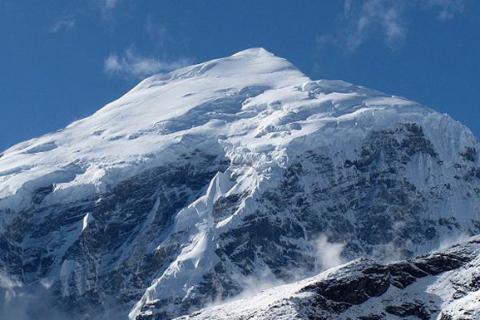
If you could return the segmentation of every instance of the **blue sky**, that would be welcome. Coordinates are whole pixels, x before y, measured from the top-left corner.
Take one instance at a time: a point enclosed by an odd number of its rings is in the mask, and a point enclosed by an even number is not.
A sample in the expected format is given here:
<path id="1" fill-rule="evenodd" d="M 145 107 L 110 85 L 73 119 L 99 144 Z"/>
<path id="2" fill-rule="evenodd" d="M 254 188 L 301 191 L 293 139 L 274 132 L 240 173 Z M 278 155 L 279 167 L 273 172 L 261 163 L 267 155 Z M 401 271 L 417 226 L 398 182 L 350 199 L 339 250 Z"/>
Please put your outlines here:
<path id="1" fill-rule="evenodd" d="M 179 66 L 225 56 L 246 48 L 259 46 L 288 59 L 313 79 L 340 79 L 413 99 L 450 115 L 470 127 L 480 137 L 480 110 L 477 97 L 480 92 L 480 1 L 472 0 L 294 0 L 209 0 L 0 0 L 0 150 L 13 144 L 63 127 L 74 120 L 87 116 L 126 91 L 141 79 L 154 72 L 164 72 Z"/>

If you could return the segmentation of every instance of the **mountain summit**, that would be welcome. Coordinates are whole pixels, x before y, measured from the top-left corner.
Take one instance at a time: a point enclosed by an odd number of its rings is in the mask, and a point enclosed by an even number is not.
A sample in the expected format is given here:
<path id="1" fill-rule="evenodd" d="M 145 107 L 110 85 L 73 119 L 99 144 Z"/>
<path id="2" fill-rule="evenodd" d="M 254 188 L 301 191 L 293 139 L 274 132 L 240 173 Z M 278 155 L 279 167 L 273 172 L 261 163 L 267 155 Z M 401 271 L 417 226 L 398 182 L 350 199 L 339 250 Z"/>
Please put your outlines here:
<path id="1" fill-rule="evenodd" d="M 311 80 L 289 62 L 262 49 L 257 48 L 146 79 L 126 94 L 89 117 L 71 124 L 64 129 L 11 147 L 0 156 L 0 287 L 14 299 L 2 301 L 5 314 L 26 301 L 26 317 L 54 311 L 72 318 L 91 319 L 128 316 L 132 319 L 170 319 L 263 286 L 295 281 L 341 263 L 364 256 L 385 261 L 412 257 L 480 232 L 480 186 L 479 145 L 471 131 L 449 117 L 401 97 L 393 96 L 341 81 Z M 48 297 L 52 307 L 45 310 L 36 305 L 37 297 Z"/>

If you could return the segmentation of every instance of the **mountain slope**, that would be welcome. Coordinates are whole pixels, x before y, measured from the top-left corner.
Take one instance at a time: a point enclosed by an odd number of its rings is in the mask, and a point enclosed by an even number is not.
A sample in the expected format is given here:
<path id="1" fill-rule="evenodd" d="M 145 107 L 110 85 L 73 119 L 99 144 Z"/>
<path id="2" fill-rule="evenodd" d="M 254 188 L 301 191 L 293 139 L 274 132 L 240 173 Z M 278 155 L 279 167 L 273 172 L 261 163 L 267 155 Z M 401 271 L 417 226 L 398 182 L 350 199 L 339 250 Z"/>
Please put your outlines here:
<path id="1" fill-rule="evenodd" d="M 196 312 L 190 316 L 179 318 L 184 320 L 251 319 L 358 319 L 366 320 L 395 319 L 473 319 L 480 318 L 479 280 L 480 272 L 480 239 L 476 237 L 466 242 L 432 254 L 410 260 L 381 265 L 366 259 L 355 260 L 343 266 L 331 269 L 314 277 L 294 283 L 271 288 L 255 295 Z"/>
<path id="2" fill-rule="evenodd" d="M 287 61 L 261 49 L 249 49 L 233 55 L 146 79 L 124 96 L 106 106 L 90 117 L 76 122 L 61 131 L 19 144 L 5 151 L 0 158 L 0 269 L 10 284 L 7 290 L 23 294 L 25 290 L 46 291 L 59 311 L 66 310 L 92 318 L 112 312 L 135 319 L 168 319 L 240 293 L 254 280 L 291 281 L 343 261 L 367 255 L 379 259 L 403 258 L 427 252 L 452 239 L 479 233 L 480 173 L 477 141 L 469 130 L 449 117 L 408 100 L 339 81 L 312 81 Z"/>

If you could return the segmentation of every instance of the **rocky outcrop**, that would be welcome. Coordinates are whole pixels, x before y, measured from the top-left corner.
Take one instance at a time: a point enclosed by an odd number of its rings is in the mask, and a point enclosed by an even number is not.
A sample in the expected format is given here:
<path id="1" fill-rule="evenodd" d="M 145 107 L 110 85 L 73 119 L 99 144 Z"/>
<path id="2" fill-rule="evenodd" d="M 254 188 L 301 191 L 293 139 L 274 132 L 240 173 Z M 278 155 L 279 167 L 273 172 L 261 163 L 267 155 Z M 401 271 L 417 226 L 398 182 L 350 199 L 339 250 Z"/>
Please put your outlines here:
<path id="1" fill-rule="evenodd" d="M 476 319 L 480 316 L 478 294 L 479 287 L 469 285 L 477 282 L 480 258 L 480 239 L 477 237 L 448 249 L 414 259 L 388 264 L 379 264 L 367 259 L 361 259 L 311 278 L 294 283 L 272 288 L 261 293 L 206 309 L 181 318 L 194 320 L 207 319 L 213 320 L 226 319 L 351 319 L 371 320 L 409 318 L 426 320 L 431 319 Z M 462 303 L 457 303 L 457 299 L 463 299 Z"/>

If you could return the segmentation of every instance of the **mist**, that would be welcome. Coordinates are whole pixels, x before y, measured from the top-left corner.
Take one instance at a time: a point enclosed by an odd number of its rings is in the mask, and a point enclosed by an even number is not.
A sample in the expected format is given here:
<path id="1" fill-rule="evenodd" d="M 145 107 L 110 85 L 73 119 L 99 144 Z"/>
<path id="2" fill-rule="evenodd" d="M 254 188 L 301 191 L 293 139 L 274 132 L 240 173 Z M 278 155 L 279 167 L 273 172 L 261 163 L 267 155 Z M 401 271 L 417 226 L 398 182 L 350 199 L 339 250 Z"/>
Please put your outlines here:
<path id="1" fill-rule="evenodd" d="M 315 253 L 316 261 L 316 270 L 321 271 L 344 264 L 348 261 L 342 257 L 342 253 L 345 246 L 345 243 L 338 243 L 330 242 L 325 234 L 321 234 L 314 242 Z"/>
<path id="2" fill-rule="evenodd" d="M 59 309 L 59 303 L 52 292 L 51 287 L 42 283 L 28 287 L 23 286 L 19 282 L 11 280 L 0 275 L 0 319 L 17 320 L 106 320 L 114 319 L 117 320 L 128 320 L 127 312 L 114 307 L 114 305 L 94 314 L 83 314 L 76 311 L 69 312 Z"/>

